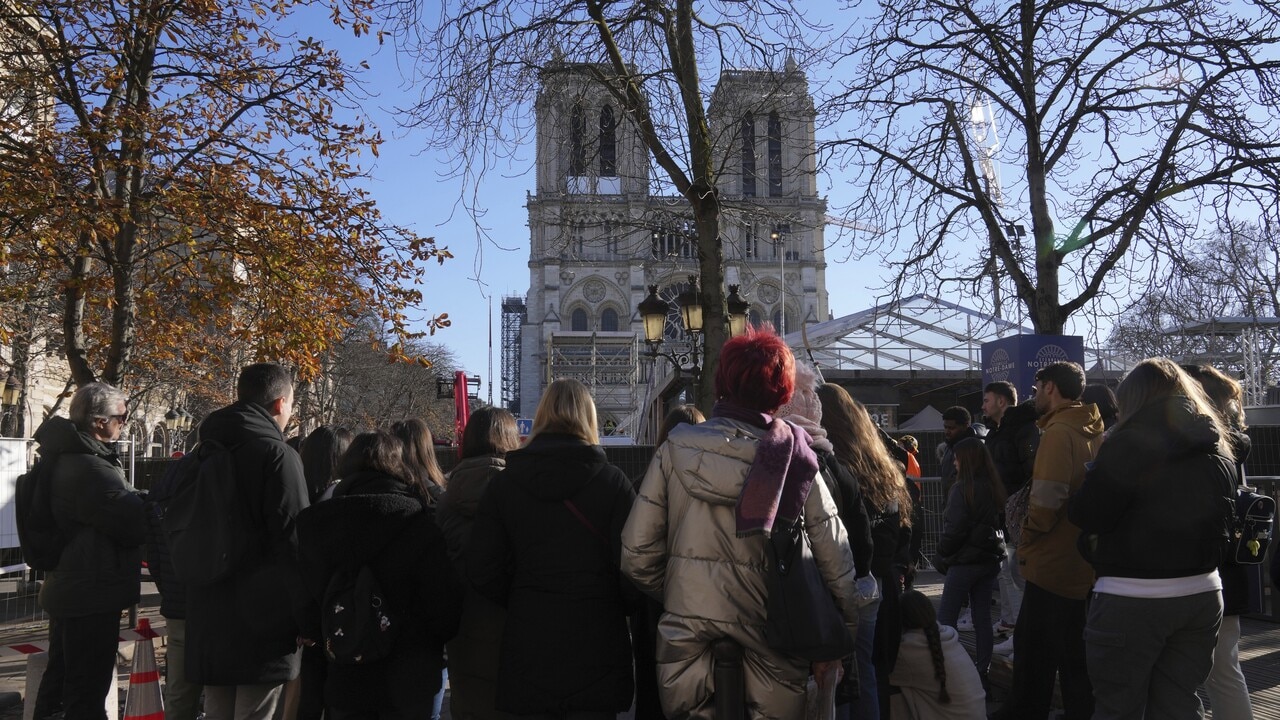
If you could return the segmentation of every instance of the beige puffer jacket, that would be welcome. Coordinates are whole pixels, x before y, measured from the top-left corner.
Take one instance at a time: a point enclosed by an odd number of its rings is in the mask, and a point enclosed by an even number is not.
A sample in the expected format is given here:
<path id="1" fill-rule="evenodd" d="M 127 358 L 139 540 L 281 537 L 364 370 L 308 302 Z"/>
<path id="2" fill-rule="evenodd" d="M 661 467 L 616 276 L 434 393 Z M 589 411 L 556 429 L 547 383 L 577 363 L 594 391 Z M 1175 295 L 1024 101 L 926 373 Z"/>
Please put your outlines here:
<path id="1" fill-rule="evenodd" d="M 715 417 L 702 425 L 679 425 L 655 454 L 623 531 L 622 569 L 641 589 L 664 603 L 657 646 L 658 679 L 664 713 L 673 720 L 691 718 L 711 720 L 714 716 L 711 641 L 731 637 L 745 648 L 747 706 L 751 719 L 790 720 L 802 717 L 809 664 L 776 654 L 765 644 L 767 555 L 763 536 L 735 537 L 735 505 L 756 452 L 760 430 L 747 424 Z M 855 604 L 854 565 L 846 534 L 825 482 L 815 482 L 804 506 L 805 525 L 816 562 L 834 595 L 840 603 L 851 632 L 856 629 L 858 611 Z"/>

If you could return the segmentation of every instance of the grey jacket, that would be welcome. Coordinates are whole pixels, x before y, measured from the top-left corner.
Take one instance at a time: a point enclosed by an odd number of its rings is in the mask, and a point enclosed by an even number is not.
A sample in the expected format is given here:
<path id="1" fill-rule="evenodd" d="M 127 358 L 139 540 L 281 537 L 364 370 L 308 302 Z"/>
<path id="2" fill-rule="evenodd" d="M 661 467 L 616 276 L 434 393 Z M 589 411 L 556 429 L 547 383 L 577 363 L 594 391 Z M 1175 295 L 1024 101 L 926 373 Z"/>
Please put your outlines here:
<path id="1" fill-rule="evenodd" d="M 736 537 L 735 505 L 754 458 L 761 430 L 748 424 L 715 417 L 702 425 L 679 425 L 654 455 L 623 532 L 622 569 L 641 589 L 662 602 L 666 610 L 659 624 L 657 659 L 663 709 L 668 716 L 713 719 L 711 641 L 728 636 L 744 646 L 749 710 L 753 718 L 793 719 L 803 715 L 809 664 L 771 651 L 764 638 L 768 565 L 764 536 Z M 855 603 L 854 562 L 845 531 L 825 482 L 815 482 L 804 506 L 805 527 L 819 568 L 853 632 L 859 616 Z M 752 689 L 770 689 L 753 697 Z"/>

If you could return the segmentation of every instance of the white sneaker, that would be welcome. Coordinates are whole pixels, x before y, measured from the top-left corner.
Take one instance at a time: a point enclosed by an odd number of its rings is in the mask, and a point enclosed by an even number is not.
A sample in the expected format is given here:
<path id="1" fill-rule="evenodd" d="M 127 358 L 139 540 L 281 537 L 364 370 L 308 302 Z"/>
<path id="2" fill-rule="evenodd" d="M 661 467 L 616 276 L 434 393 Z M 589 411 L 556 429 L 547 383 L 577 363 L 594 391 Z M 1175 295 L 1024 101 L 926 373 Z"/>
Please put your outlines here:
<path id="1" fill-rule="evenodd" d="M 1007 640 L 993 646 L 992 653 L 996 655 L 1005 656 L 1012 659 L 1014 648 L 1014 640 L 1011 635 Z"/>
<path id="2" fill-rule="evenodd" d="M 973 631 L 974 627 L 970 610 L 964 610 L 958 619 L 956 629 L 960 631 Z"/>

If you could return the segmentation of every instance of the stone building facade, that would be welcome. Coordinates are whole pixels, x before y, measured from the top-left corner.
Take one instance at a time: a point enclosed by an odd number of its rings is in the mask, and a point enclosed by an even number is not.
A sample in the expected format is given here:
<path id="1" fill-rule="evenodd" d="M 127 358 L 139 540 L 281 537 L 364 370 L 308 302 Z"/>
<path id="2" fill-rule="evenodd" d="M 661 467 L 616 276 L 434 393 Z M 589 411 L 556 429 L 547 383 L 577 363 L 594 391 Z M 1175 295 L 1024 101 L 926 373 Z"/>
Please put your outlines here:
<path id="1" fill-rule="evenodd" d="M 671 193 L 660 168 L 654 167 L 636 131 L 586 65 L 563 65 L 545 70 L 537 103 L 536 189 L 527 199 L 530 234 L 530 281 L 522 323 L 518 391 L 520 415 L 532 417 L 545 386 L 557 377 L 576 377 L 593 388 L 603 433 L 639 436 L 659 397 L 669 396 L 673 374 L 665 360 L 648 357 L 637 307 L 653 284 L 671 302 L 698 270 L 692 218 L 685 199 Z M 815 165 L 814 110 L 805 75 L 792 64 L 783 71 L 724 70 L 711 96 L 707 111 L 719 158 L 718 188 L 723 204 L 721 223 L 727 283 L 739 285 L 754 322 L 768 321 L 789 332 L 828 318 L 824 254 L 825 199 L 818 195 Z M 677 348 L 681 342 L 678 317 L 672 313 L 666 334 Z"/>

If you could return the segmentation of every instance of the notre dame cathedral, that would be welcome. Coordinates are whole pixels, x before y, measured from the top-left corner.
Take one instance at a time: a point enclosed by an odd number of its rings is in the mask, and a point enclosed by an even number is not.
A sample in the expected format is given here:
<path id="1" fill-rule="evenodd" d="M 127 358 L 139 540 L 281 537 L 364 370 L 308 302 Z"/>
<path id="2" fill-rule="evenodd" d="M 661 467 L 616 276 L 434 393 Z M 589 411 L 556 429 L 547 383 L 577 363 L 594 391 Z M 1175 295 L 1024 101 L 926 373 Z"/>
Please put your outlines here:
<path id="1" fill-rule="evenodd" d="M 530 234 L 530 283 L 526 298 L 505 298 L 503 305 L 503 401 L 521 417 L 532 417 L 546 384 L 559 377 L 575 377 L 593 388 L 602 434 L 628 436 L 643 442 L 678 389 L 677 374 L 666 359 L 649 357 L 637 308 L 654 284 L 663 300 L 672 301 L 698 271 L 692 219 L 686 201 L 669 190 L 630 123 L 601 86 L 588 78 L 586 66 L 567 64 L 544 70 L 536 108 L 536 190 L 527 200 Z M 739 285 L 754 323 L 769 322 L 786 334 L 828 317 L 824 253 L 825 198 L 818 196 L 815 167 L 814 106 L 804 73 L 791 64 L 783 71 L 725 70 L 710 97 L 708 117 L 717 148 L 727 284 Z M 677 314 L 668 319 L 667 344 L 679 349 L 683 338 Z"/>

